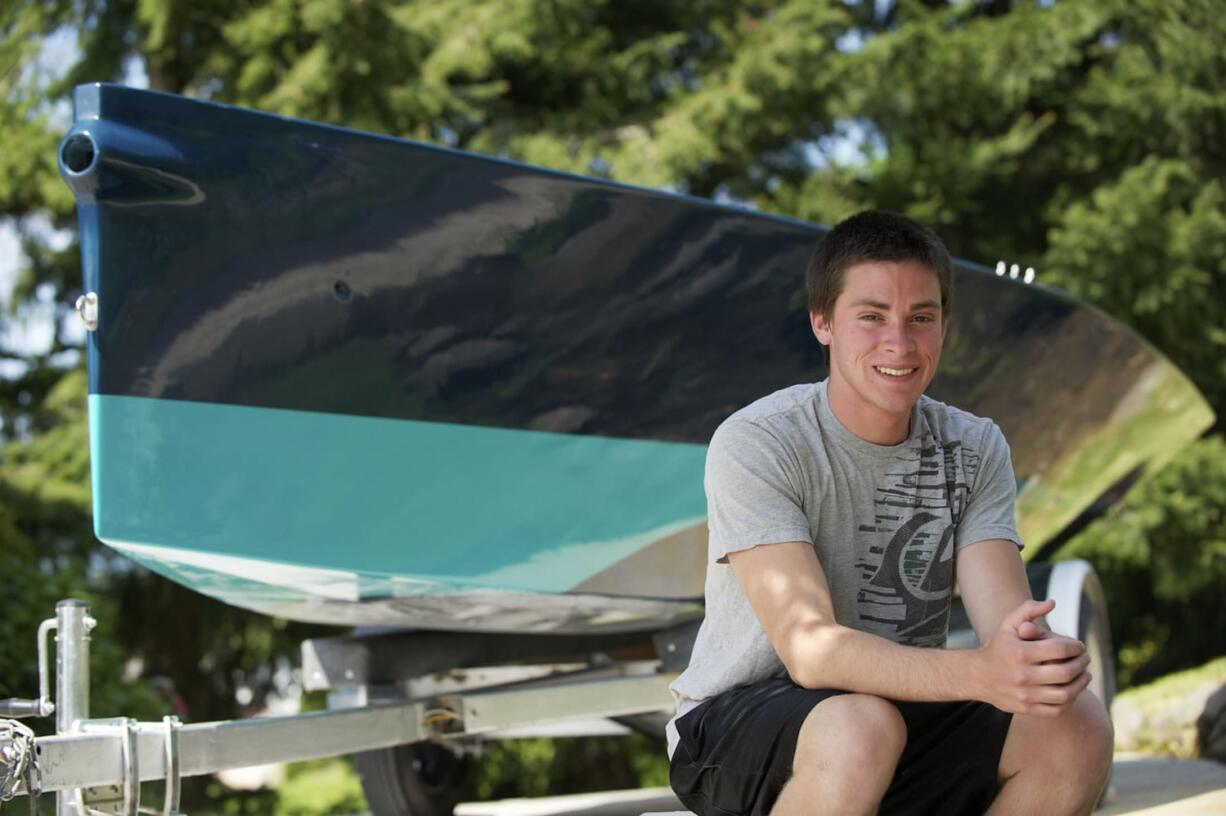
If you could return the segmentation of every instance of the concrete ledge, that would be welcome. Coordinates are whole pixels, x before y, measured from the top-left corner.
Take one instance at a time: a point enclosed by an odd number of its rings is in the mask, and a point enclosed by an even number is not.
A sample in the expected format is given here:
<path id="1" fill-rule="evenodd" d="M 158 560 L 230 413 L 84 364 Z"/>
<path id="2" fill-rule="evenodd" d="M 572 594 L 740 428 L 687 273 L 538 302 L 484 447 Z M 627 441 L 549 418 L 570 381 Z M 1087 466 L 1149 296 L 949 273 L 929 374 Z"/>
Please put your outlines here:
<path id="1" fill-rule="evenodd" d="M 1222 816 L 1226 813 L 1226 764 L 1203 760 L 1182 760 L 1121 754 L 1116 754 L 1111 795 L 1094 816 Z M 485 803 L 464 803 L 457 808 L 455 816 L 640 816 L 691 816 L 667 787 L 649 789 L 566 795 L 533 800 L 524 799 Z"/>
<path id="2" fill-rule="evenodd" d="M 675 813 L 679 816 L 693 816 L 684 811 L 677 811 L 681 804 L 669 788 L 661 787 L 636 790 L 613 791 L 556 796 L 539 799 L 517 799 L 483 803 L 463 803 L 456 808 L 456 816 L 634 816 L 641 813 L 649 813 L 658 816 Z"/>

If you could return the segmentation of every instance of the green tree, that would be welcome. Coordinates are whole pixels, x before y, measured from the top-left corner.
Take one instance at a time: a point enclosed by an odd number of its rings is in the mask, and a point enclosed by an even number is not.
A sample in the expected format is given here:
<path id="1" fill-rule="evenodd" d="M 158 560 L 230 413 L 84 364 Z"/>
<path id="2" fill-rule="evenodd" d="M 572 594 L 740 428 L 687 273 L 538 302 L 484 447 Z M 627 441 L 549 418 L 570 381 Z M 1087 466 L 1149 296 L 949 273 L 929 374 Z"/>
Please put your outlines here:
<path id="1" fill-rule="evenodd" d="M 42 407 L 51 428 L 27 441 L 8 444 L 0 471 L 0 574 L 4 581 L 2 613 L 0 617 L 0 697 L 37 697 L 36 631 L 41 620 L 55 616 L 55 603 L 70 596 L 89 601 L 93 616 L 111 626 L 118 620 L 117 598 L 107 581 L 89 580 L 107 556 L 95 547 L 90 533 L 88 459 L 85 419 L 85 373 L 76 371 L 62 378 L 50 391 Z M 119 640 L 104 636 L 93 643 L 91 662 L 95 672 L 92 692 L 97 710 L 152 716 L 160 710 L 151 688 L 122 683 L 127 653 Z M 49 722 L 38 722 L 44 732 L 51 730 Z"/>
<path id="2" fill-rule="evenodd" d="M 1066 555 L 1085 558 L 1095 564 L 1102 577 L 1120 653 L 1118 667 L 1122 686 L 1139 684 L 1176 669 L 1197 665 L 1221 654 L 1221 641 L 1206 633 L 1226 631 L 1226 607 L 1220 602 L 1226 587 L 1226 443 L 1216 434 L 1186 448 L 1163 470 L 1134 489 L 1118 506 L 1067 545 Z"/>
<path id="3" fill-rule="evenodd" d="M 1211 0 L 964 0 L 263 0 L 14 0 L 0 10 L 0 217 L 20 229 L 25 255 L 12 306 L 43 296 L 66 315 L 81 288 L 77 248 L 47 240 L 50 232 L 74 226 L 71 200 L 54 167 L 64 103 L 72 86 L 144 69 L 153 88 L 515 158 L 567 170 L 747 203 L 762 209 L 827 223 L 869 205 L 899 210 L 932 224 L 959 255 L 984 262 L 1004 258 L 1038 266 L 1041 280 L 1070 290 L 1130 324 L 1184 368 L 1226 418 L 1226 193 L 1226 86 L 1226 19 Z M 144 673 L 169 675 L 203 716 L 225 716 L 234 706 L 224 690 L 304 634 L 198 597 L 111 558 L 89 534 L 82 377 L 71 369 L 71 336 L 60 329 L 50 349 L 34 355 L 0 348 L 13 367 L 1 381 L 0 568 L 21 590 L 0 595 L 0 680 L 19 678 L 5 693 L 30 693 L 32 628 L 58 596 L 84 593 L 94 602 L 118 653 L 144 660 Z M 1220 436 L 1203 442 L 1137 490 L 1117 512 L 1071 544 L 1068 553 L 1092 553 L 1122 598 L 1151 600 L 1113 610 L 1137 676 L 1193 658 L 1172 646 L 1170 659 L 1143 654 L 1162 621 L 1176 621 L 1173 599 L 1222 596 L 1220 549 L 1211 524 L 1226 488 L 1209 461 L 1221 447 Z M 1167 585 L 1171 564 L 1201 564 L 1207 585 Z M 48 43 L 76 42 L 68 65 L 49 65 Z M 1154 625 L 1122 627 L 1123 614 Z"/>

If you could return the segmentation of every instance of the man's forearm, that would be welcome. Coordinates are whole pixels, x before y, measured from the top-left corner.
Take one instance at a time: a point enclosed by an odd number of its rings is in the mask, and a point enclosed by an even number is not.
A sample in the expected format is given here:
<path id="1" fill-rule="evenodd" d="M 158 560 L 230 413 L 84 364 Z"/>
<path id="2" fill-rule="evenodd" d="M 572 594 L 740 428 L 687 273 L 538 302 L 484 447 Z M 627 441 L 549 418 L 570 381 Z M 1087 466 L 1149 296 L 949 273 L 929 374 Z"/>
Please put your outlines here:
<path id="1" fill-rule="evenodd" d="M 796 684 L 813 688 L 835 688 L 898 699 L 921 701 L 976 699 L 1015 713 L 1035 713 L 1057 716 L 1088 682 L 1084 644 L 1058 635 L 1040 636 L 1035 621 L 1052 610 L 1054 601 L 1021 600 L 1011 612 L 995 614 L 1000 601 L 990 597 L 977 616 L 981 645 L 973 650 L 948 651 L 943 649 L 909 647 L 840 625 L 835 618 L 828 588 L 812 546 L 803 542 L 789 542 L 730 553 L 732 567 L 772 645 Z M 989 621 L 997 627 L 991 631 L 984 624 Z"/>
<path id="2" fill-rule="evenodd" d="M 794 645 L 792 679 L 799 685 L 810 688 L 834 688 L 900 700 L 937 701 L 984 699 L 983 689 L 977 678 L 978 655 L 975 650 L 951 650 L 900 645 L 882 637 L 835 624 L 806 627 L 795 634 L 803 640 Z"/>
<path id="3" fill-rule="evenodd" d="M 789 634 L 787 666 L 794 682 L 809 688 L 834 688 L 900 700 L 924 701 L 979 700 L 1014 713 L 1058 716 L 1089 683 L 1088 656 L 1082 643 L 1056 634 L 1030 640 L 1022 633 L 1040 616 L 1050 612 L 1054 602 L 1025 601 L 1003 620 L 987 642 L 971 650 L 951 650 L 905 646 L 833 623 L 793 627 Z"/>

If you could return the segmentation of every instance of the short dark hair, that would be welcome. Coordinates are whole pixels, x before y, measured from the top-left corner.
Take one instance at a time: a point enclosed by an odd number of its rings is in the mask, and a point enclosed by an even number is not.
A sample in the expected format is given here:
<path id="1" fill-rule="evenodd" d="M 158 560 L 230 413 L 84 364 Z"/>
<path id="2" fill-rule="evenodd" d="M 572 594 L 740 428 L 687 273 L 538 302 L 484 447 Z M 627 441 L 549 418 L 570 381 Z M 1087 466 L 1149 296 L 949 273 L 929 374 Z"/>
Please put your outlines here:
<path id="1" fill-rule="evenodd" d="M 861 212 L 842 221 L 819 240 L 811 257 L 806 276 L 809 311 L 831 318 L 836 300 L 843 291 L 845 271 L 859 263 L 875 261 L 913 261 L 928 267 L 937 275 L 940 289 L 943 322 L 948 320 L 953 298 L 952 259 L 940 237 L 908 218 L 894 213 L 870 210 Z"/>

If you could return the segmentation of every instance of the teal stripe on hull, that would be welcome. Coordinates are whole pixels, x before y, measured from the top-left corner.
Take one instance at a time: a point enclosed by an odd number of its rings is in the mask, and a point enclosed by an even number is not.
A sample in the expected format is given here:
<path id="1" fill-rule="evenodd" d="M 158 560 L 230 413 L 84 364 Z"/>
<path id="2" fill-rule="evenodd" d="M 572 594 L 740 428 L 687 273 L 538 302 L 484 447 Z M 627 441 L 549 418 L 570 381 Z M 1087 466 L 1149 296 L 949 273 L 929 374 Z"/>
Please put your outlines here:
<path id="1" fill-rule="evenodd" d="M 705 515 L 702 445 L 630 440 L 94 394 L 89 399 L 96 532 L 106 542 L 157 546 L 368 576 L 380 596 L 393 576 L 403 592 L 418 579 L 424 593 L 477 587 L 532 592 L 563 592 L 654 541 L 701 521 Z"/>

